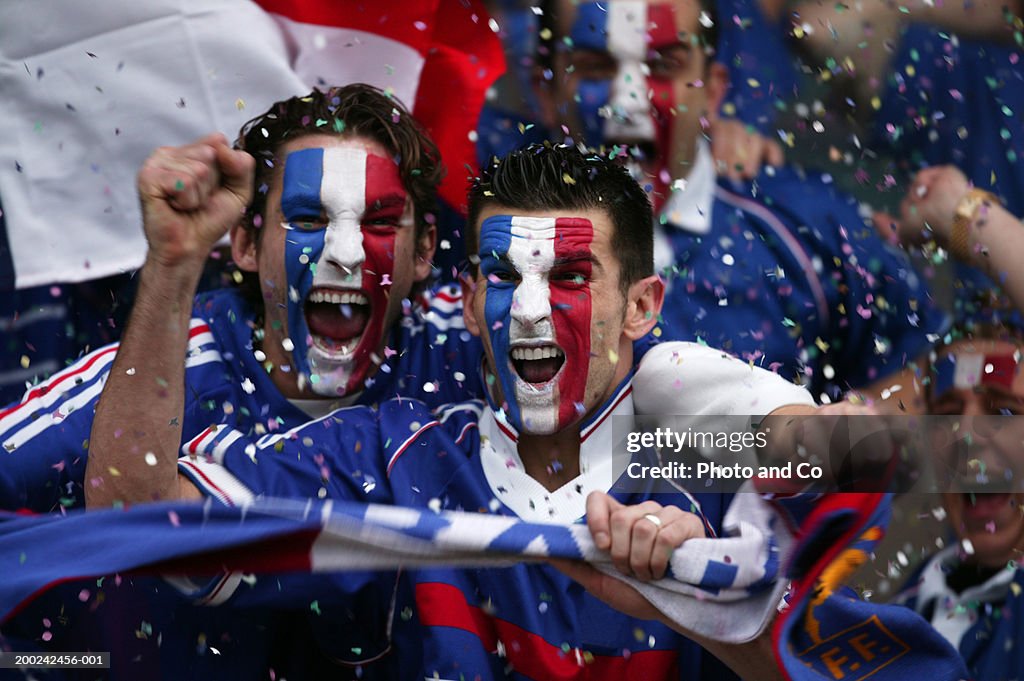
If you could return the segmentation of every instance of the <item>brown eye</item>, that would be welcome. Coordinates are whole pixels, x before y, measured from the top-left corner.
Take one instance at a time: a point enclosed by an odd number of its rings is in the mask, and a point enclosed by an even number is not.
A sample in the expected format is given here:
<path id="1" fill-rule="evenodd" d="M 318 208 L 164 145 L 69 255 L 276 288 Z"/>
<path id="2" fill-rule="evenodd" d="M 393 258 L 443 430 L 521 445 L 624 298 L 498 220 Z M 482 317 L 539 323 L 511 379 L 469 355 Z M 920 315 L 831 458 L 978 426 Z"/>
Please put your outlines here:
<path id="1" fill-rule="evenodd" d="M 651 51 L 646 62 L 651 78 L 665 79 L 672 78 L 685 72 L 688 64 L 688 49 L 680 45 L 676 45 L 665 49 Z"/>
<path id="2" fill-rule="evenodd" d="M 614 78 L 617 68 L 617 64 L 614 58 L 608 53 L 589 50 L 582 50 L 571 54 L 571 66 L 574 72 L 579 78 L 587 80 L 608 80 Z"/>

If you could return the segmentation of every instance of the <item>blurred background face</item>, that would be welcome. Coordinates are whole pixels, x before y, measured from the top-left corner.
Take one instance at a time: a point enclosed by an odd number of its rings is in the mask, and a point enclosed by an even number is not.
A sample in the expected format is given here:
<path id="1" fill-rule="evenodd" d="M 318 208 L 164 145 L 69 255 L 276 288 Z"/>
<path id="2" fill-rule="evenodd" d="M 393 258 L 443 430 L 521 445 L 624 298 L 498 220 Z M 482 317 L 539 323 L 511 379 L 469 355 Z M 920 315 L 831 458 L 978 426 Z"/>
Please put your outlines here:
<path id="1" fill-rule="evenodd" d="M 632 149 L 640 159 L 633 171 L 638 181 L 654 191 L 655 208 L 659 206 L 672 180 L 685 177 L 695 156 L 697 141 L 702 133 L 701 118 L 720 101 L 719 74 L 709 79 L 706 59 L 698 40 L 702 17 L 698 0 L 582 2 L 578 4 L 565 0 L 558 3 L 557 31 L 547 112 L 548 125 L 559 124 L 567 126 L 572 134 L 582 134 L 588 145 L 619 145 Z"/>
<path id="2" fill-rule="evenodd" d="M 968 539 L 974 555 L 968 551 L 967 560 L 993 568 L 1024 556 L 1024 488 L 1021 478 L 1024 470 L 1024 418 L 1006 418 L 1024 415 L 1024 375 L 1021 364 L 1021 348 L 1013 343 L 981 340 L 957 342 L 937 359 L 929 410 L 930 414 L 965 417 L 951 424 L 947 445 L 935 452 L 954 477 L 953 489 L 942 496 L 949 520 L 961 540 Z"/>

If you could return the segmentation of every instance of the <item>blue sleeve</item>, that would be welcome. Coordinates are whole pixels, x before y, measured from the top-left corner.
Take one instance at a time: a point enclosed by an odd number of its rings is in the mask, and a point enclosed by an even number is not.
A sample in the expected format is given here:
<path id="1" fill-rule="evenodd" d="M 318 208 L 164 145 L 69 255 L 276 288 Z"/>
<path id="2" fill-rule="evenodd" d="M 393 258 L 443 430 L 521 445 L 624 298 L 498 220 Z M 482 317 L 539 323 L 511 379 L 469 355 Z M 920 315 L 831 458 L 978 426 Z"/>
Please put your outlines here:
<path id="1" fill-rule="evenodd" d="M 210 427 L 183 445 L 179 468 L 204 494 L 229 505 L 236 505 L 257 496 L 306 499 L 338 499 L 374 503 L 388 503 L 392 501 L 380 455 L 379 431 L 375 412 L 370 407 L 360 406 L 341 409 L 292 429 L 253 440 L 245 434 L 224 424 Z"/>
<path id="2" fill-rule="evenodd" d="M 98 349 L 26 392 L 21 401 L 0 411 L 0 510 L 27 510 L 38 513 L 83 507 L 85 471 L 95 409 L 115 357 L 118 346 L 114 344 Z M 185 401 L 183 417 L 179 426 L 183 442 L 218 419 L 223 419 L 223 397 L 228 393 L 223 360 L 212 335 L 200 320 L 194 318 L 185 364 Z"/>
<path id="3" fill-rule="evenodd" d="M 1024 54 L 1020 44 L 1003 44 L 958 38 L 926 24 L 911 24 L 902 36 L 888 76 L 879 111 L 874 117 L 874 135 L 877 143 L 908 165 L 911 172 L 929 165 L 953 164 L 959 167 L 977 187 L 996 193 L 1010 212 L 1018 216 L 1024 215 L 1024 99 L 1020 61 Z"/>
<path id="4" fill-rule="evenodd" d="M 730 87 L 720 110 L 724 116 L 737 118 L 767 136 L 772 135 L 776 115 L 785 100 L 792 97 L 797 83 L 797 75 L 780 26 L 771 26 L 764 16 L 756 0 L 718 0 L 716 4 L 719 28 L 718 53 L 716 59 L 729 69 Z"/>
<path id="5" fill-rule="evenodd" d="M 414 309 L 406 313 L 392 335 L 386 354 L 392 355 L 381 367 L 361 400 L 364 404 L 384 402 L 399 396 L 419 400 L 431 408 L 450 403 L 473 399 L 481 394 L 479 370 L 483 351 L 481 341 L 465 328 L 461 286 L 450 284 L 436 287 L 417 298 Z"/>
<path id="6" fill-rule="evenodd" d="M 777 198 L 773 210 L 787 212 L 810 255 L 821 263 L 821 274 L 817 278 L 824 290 L 829 309 L 828 322 L 816 332 L 803 328 L 803 347 L 820 349 L 815 374 L 828 362 L 833 367 L 839 390 L 863 387 L 905 368 L 908 362 L 913 362 L 930 347 L 929 334 L 943 333 L 948 322 L 905 253 L 884 243 L 873 226 L 860 213 L 857 201 L 834 188 L 827 176 L 812 174 L 802 177 L 784 168 L 772 180 L 762 179 L 765 194 Z"/>
<path id="7" fill-rule="evenodd" d="M 864 386 L 904 369 L 908 363 L 915 361 L 931 347 L 930 335 L 943 334 L 948 324 L 947 317 L 935 303 L 925 283 L 904 252 L 884 243 L 872 225 L 867 225 L 853 209 L 836 213 L 841 241 L 839 251 L 841 279 L 837 282 L 847 314 L 833 316 L 832 338 L 838 346 L 836 355 L 839 365 L 836 369 L 854 387 Z"/>
<path id="8" fill-rule="evenodd" d="M 83 485 L 90 435 L 95 407 L 117 349 L 116 345 L 99 349 L 26 392 L 21 401 L 0 411 L 0 510 L 26 510 L 43 513 L 63 508 L 76 508 L 84 506 L 84 492 Z"/>

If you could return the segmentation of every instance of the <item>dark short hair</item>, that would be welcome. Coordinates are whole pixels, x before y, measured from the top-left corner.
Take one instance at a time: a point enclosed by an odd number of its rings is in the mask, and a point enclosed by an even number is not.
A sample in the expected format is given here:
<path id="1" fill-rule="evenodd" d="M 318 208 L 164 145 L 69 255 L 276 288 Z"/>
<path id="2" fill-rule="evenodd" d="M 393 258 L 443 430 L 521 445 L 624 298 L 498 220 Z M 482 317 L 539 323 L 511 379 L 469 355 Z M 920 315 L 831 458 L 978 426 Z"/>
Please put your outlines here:
<path id="1" fill-rule="evenodd" d="M 370 85 L 358 83 L 324 90 L 314 89 L 311 93 L 275 103 L 269 110 L 247 122 L 241 130 L 234 148 L 246 151 L 256 158 L 253 199 L 243 219 L 243 228 L 256 231 L 258 241 L 265 221 L 267 188 L 282 159 L 279 156 L 282 146 L 291 140 L 314 134 L 329 134 L 344 137 L 362 136 L 380 143 L 396 159 L 404 186 L 413 200 L 416 238 L 421 236 L 434 219 L 437 207 L 436 191 L 444 175 L 437 146 L 399 100 Z M 241 273 L 240 286 L 243 294 L 257 310 L 261 309 L 262 300 L 258 278 L 250 273 Z"/>
<path id="2" fill-rule="evenodd" d="M 568 44 L 563 40 L 567 37 L 559 34 L 557 0 L 543 0 L 540 4 L 540 12 L 536 59 L 536 64 L 545 69 L 551 69 L 554 65 L 554 55 L 557 50 L 568 48 Z M 714 0 L 699 0 L 700 10 L 711 20 L 707 24 L 699 21 L 697 36 L 701 47 L 709 58 L 708 63 L 717 51 L 719 35 L 718 17 Z"/>
<path id="3" fill-rule="evenodd" d="M 654 273 L 653 252 L 653 217 L 652 206 L 646 193 L 619 163 L 599 153 L 570 146 L 542 143 L 515 151 L 500 159 L 494 158 L 472 182 L 468 199 L 468 229 L 466 235 L 467 254 L 474 272 L 478 261 L 480 215 L 486 207 L 496 205 L 522 211 L 566 211 L 596 209 L 605 211 L 613 224 L 611 247 L 620 260 L 620 288 L 625 292 L 631 284 Z"/>
<path id="4" fill-rule="evenodd" d="M 425 230 L 431 213 L 436 210 L 436 192 L 444 173 L 438 149 L 429 136 L 399 100 L 370 85 L 359 83 L 324 90 L 314 89 L 311 93 L 275 103 L 268 111 L 248 121 L 241 130 L 234 146 L 255 156 L 254 198 L 246 217 L 246 228 L 257 228 L 262 222 L 266 207 L 266 189 L 273 174 L 280 164 L 279 151 L 284 144 L 294 139 L 313 134 L 332 134 L 344 137 L 362 136 L 380 143 L 392 154 L 398 164 L 402 181 L 414 204 L 417 236 Z"/>

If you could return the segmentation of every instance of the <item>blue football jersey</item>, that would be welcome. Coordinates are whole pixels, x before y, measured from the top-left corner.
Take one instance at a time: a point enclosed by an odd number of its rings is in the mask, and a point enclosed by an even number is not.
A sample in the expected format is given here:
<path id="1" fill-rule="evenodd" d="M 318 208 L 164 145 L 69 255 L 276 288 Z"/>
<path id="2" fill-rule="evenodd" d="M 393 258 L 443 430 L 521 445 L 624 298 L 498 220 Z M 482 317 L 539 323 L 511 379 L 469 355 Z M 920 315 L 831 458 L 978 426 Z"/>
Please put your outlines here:
<path id="1" fill-rule="evenodd" d="M 433 410 L 416 400 L 396 399 L 379 404 L 378 445 L 369 441 L 371 412 L 345 408 L 318 421 L 252 441 L 225 427 L 197 442 L 193 456 L 180 460 L 180 470 L 208 495 L 225 503 L 241 503 L 255 495 L 288 492 L 328 498 L 357 498 L 435 510 L 456 509 L 568 524 L 584 520 L 587 493 L 594 490 L 615 491 L 611 459 L 612 415 L 632 414 L 631 387 L 627 381 L 609 402 L 581 428 L 580 476 L 551 492 L 528 474 L 517 454 L 517 433 L 498 415 L 479 401 L 463 402 Z M 470 570 L 439 567 L 406 571 L 392 598 L 385 598 L 377 607 L 397 614 L 391 630 L 401 678 L 547 679 L 552 678 L 721 678 L 722 668 L 704 659 L 699 648 L 658 622 L 636 620 L 610 608 L 548 565 L 517 564 L 507 568 Z M 709 533 L 721 522 L 727 497 L 678 493 L 657 498 L 703 514 Z M 367 582 L 341 578 L 333 595 L 319 593 L 320 602 L 343 604 L 357 596 L 365 608 Z M 238 597 L 262 605 L 282 596 L 271 586 L 270 596 L 256 594 L 260 589 L 241 585 Z M 615 493 L 623 503 L 638 503 L 655 495 L 648 492 Z M 384 593 L 379 582 L 369 585 L 379 597 Z"/>
<path id="2" fill-rule="evenodd" d="M 862 387 L 899 370 L 929 348 L 928 334 L 943 331 L 946 321 L 905 255 L 883 243 L 872 226 L 859 215 L 854 199 L 836 192 L 820 175 L 802 176 L 789 167 L 762 174 L 755 184 L 738 187 L 721 180 L 714 190 L 709 227 L 706 232 L 663 226 L 675 263 L 666 271 L 669 288 L 662 314 L 671 338 L 698 339 L 803 384 L 818 398 L 825 392 L 831 400 L 850 387 Z"/>
<path id="3" fill-rule="evenodd" d="M 0 463 L 0 509 L 25 509 L 41 513 L 84 505 L 83 482 L 94 410 L 117 350 L 116 344 L 97 350 L 27 392 L 20 402 L 0 411 L 0 445 L 5 451 Z M 236 290 L 224 289 L 198 296 L 194 306 L 185 361 L 185 407 L 180 426 L 182 443 L 221 423 L 254 437 L 292 428 L 312 419 L 279 393 L 266 368 L 255 358 L 252 335 L 255 324 L 255 313 Z M 451 286 L 433 290 L 406 304 L 403 315 L 389 337 L 383 357 L 373 359 L 380 365 L 356 400 L 368 405 L 398 395 L 414 396 L 434 405 L 469 398 L 477 394 L 480 342 L 464 329 L 460 289 Z"/>

